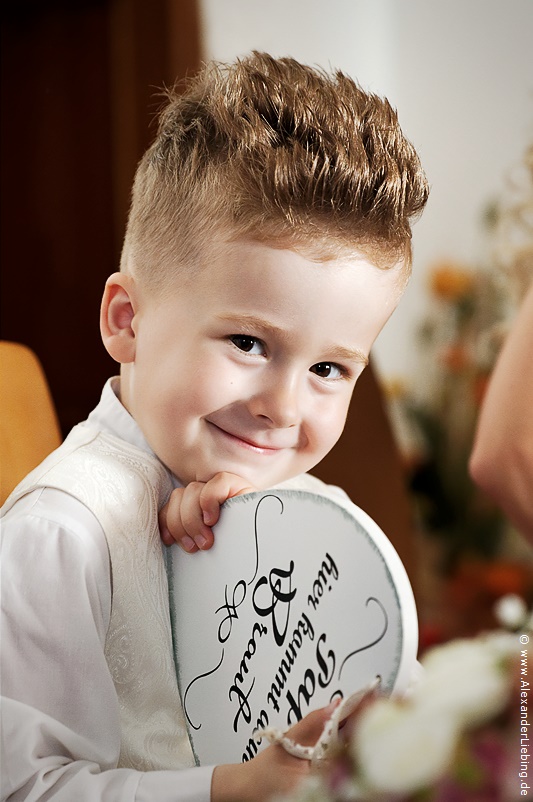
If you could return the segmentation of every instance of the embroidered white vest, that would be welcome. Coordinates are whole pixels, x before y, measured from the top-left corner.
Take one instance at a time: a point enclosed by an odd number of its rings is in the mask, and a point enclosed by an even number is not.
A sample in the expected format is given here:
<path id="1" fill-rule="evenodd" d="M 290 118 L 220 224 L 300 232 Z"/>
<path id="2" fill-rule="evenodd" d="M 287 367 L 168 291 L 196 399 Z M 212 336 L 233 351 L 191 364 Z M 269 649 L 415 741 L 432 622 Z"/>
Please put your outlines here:
<path id="1" fill-rule="evenodd" d="M 105 642 L 105 655 L 119 699 L 122 736 L 119 766 L 140 770 L 177 769 L 193 766 L 195 762 L 187 731 L 174 665 L 167 580 L 158 525 L 158 512 L 169 496 L 172 486 L 169 474 L 156 458 L 116 437 L 82 423 L 74 428 L 63 444 L 21 482 L 5 503 L 1 513 L 6 512 L 18 499 L 39 487 L 57 488 L 77 498 L 93 512 L 103 529 L 109 548 L 112 582 L 112 606 L 110 623 Z"/>

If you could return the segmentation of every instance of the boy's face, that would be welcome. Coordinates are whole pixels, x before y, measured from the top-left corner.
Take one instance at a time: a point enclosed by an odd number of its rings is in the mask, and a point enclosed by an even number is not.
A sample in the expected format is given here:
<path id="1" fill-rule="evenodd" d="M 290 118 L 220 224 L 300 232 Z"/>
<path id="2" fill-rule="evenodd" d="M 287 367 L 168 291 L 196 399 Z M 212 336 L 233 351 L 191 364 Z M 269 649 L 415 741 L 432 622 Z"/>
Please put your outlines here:
<path id="1" fill-rule="evenodd" d="M 143 294 L 131 322 L 134 339 L 134 358 L 122 368 L 121 394 L 123 403 L 137 421 L 152 449 L 184 485 L 194 480 L 206 481 L 222 470 L 237 474 L 261 490 L 312 468 L 330 451 L 342 432 L 353 388 L 365 365 L 373 342 L 401 296 L 400 266 L 382 271 L 362 257 L 316 262 L 298 252 L 277 249 L 261 243 L 240 241 L 221 245 L 207 266 L 162 301 Z"/>

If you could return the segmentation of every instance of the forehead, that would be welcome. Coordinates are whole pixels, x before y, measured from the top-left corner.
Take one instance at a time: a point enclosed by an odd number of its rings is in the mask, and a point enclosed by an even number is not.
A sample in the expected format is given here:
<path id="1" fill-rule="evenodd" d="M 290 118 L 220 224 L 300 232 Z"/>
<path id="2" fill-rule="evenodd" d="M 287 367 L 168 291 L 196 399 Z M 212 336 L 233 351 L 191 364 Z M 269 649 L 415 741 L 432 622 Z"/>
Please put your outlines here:
<path id="1" fill-rule="evenodd" d="M 403 289 L 407 267 L 404 260 L 399 259 L 393 262 L 385 259 L 382 252 L 376 256 L 354 248 L 342 248 L 326 243 L 312 244 L 305 247 L 292 247 L 249 239 L 215 239 L 208 247 L 201 260 L 196 274 L 200 279 L 204 289 L 206 284 L 223 287 L 235 280 L 245 288 L 251 285 L 266 287 L 273 281 L 300 286 L 305 296 L 305 287 L 310 285 L 316 276 L 327 274 L 348 285 L 352 285 L 352 289 L 377 286 L 397 287 Z"/>
<path id="2" fill-rule="evenodd" d="M 247 241 L 219 243 L 193 278 L 176 293 L 176 301 L 180 298 L 198 313 L 223 319 L 246 322 L 254 318 L 269 324 L 270 329 L 284 330 L 290 338 L 304 329 L 310 337 L 317 332 L 327 332 L 330 339 L 364 351 L 397 304 L 402 291 L 401 264 L 389 269 L 381 269 L 361 255 L 353 254 L 336 259 L 322 260 L 311 255 L 288 249 L 281 249 L 262 243 Z"/>
<path id="3" fill-rule="evenodd" d="M 152 296 L 153 301 L 196 296 L 194 303 L 202 306 L 207 299 L 229 302 L 233 309 L 240 304 L 248 305 L 252 301 L 263 306 L 276 301 L 273 297 L 282 294 L 290 298 L 296 308 L 317 301 L 317 294 L 313 291 L 317 282 L 322 282 L 321 301 L 324 306 L 333 301 L 341 305 L 357 296 L 371 295 L 377 290 L 398 298 L 406 285 L 404 265 L 401 261 L 389 268 L 382 268 L 364 255 L 354 251 L 344 253 L 339 257 L 323 258 L 323 254 L 310 249 L 304 251 L 280 247 L 252 240 L 229 240 L 215 239 L 205 248 L 199 260 L 175 271 L 174 281 L 167 283 L 162 295 L 148 291 L 146 297 Z"/>
<path id="4" fill-rule="evenodd" d="M 157 272 L 160 276 L 159 280 L 154 281 L 155 276 L 146 275 L 138 266 L 130 265 L 127 271 L 133 273 L 149 294 L 163 299 L 185 287 L 191 287 L 200 278 L 204 280 L 229 272 L 236 262 L 242 261 L 243 279 L 255 281 L 254 275 L 244 275 L 244 267 L 251 260 L 255 261 L 265 259 L 265 253 L 284 255 L 288 252 L 302 257 L 311 265 L 334 266 L 341 263 L 357 265 L 360 261 L 372 264 L 384 272 L 392 271 L 396 277 L 401 291 L 405 289 L 410 276 L 410 250 L 394 251 L 380 244 L 349 242 L 338 237 L 320 233 L 304 237 L 302 232 L 282 232 L 273 238 L 257 237 L 248 233 L 240 234 L 228 224 L 213 223 L 203 238 L 185 259 L 178 258 L 178 251 L 172 256 L 172 248 L 166 257 L 162 255 Z"/>

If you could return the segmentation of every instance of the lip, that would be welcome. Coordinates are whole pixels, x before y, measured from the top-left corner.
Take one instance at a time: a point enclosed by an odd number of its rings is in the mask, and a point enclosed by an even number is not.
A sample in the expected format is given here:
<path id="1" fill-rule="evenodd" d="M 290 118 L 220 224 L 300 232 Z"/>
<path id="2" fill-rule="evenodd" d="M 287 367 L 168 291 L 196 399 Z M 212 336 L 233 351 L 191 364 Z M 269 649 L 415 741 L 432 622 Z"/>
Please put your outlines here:
<path id="1" fill-rule="evenodd" d="M 271 455 L 278 453 L 286 448 L 286 446 L 274 446 L 261 444 L 240 435 L 234 434 L 222 428 L 211 421 L 207 421 L 210 425 L 218 434 L 223 436 L 229 442 L 258 454 Z"/>

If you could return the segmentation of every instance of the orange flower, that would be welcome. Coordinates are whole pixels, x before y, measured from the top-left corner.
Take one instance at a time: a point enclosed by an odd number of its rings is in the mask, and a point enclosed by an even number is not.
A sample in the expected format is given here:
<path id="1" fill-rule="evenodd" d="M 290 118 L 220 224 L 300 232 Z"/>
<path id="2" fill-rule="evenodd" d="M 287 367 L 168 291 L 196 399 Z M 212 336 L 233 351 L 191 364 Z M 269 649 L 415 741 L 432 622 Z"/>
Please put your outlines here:
<path id="1" fill-rule="evenodd" d="M 395 377 L 383 382 L 383 388 L 388 399 L 392 400 L 405 398 L 407 395 L 407 386 L 405 381 L 400 377 Z"/>
<path id="2" fill-rule="evenodd" d="M 499 561 L 487 566 L 484 578 L 484 585 L 487 591 L 492 597 L 497 598 L 509 594 L 515 594 L 525 599 L 530 595 L 533 582 L 532 570 L 528 566 L 509 561 Z"/>
<path id="3" fill-rule="evenodd" d="M 451 373 L 458 374 L 465 370 L 470 363 L 470 356 L 468 351 L 465 346 L 459 343 L 456 343 L 449 346 L 442 351 L 442 361 L 445 366 Z"/>
<path id="4" fill-rule="evenodd" d="M 446 301 L 456 301 L 461 299 L 468 295 L 471 291 L 474 283 L 474 277 L 470 271 L 452 262 L 443 262 L 436 265 L 433 270 L 430 279 L 430 286 L 431 290 L 436 297 Z"/>

